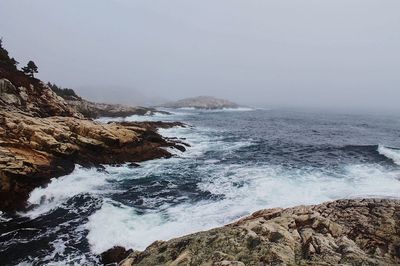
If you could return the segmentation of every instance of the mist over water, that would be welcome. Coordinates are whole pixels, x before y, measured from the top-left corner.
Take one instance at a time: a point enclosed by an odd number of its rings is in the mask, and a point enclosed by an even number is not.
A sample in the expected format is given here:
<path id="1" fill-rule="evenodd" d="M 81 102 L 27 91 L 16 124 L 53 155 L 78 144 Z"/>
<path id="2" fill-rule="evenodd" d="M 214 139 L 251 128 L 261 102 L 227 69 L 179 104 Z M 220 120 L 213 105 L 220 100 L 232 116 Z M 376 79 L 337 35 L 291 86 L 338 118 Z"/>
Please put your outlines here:
<path id="1" fill-rule="evenodd" d="M 102 170 L 77 167 L 72 174 L 52 180 L 48 187 L 35 189 L 30 196 L 31 210 L 12 217 L 1 214 L 0 233 L 0 259 L 6 265 L 14 263 L 67 264 L 91 264 L 99 262 L 98 254 L 116 245 L 141 250 L 156 240 L 164 240 L 190 233 L 226 224 L 261 208 L 294 206 L 301 204 L 312 204 L 342 198 L 367 197 L 397 197 L 400 190 L 400 118 L 391 117 L 332 114 L 323 114 L 275 110 L 249 109 L 213 111 L 183 110 L 173 110 L 173 115 L 157 115 L 153 117 L 127 117 L 124 121 L 150 120 L 183 121 L 194 127 L 161 129 L 160 133 L 165 136 L 181 138 L 192 146 L 185 152 L 174 151 L 176 155 L 169 159 L 160 159 L 144 162 L 137 169 L 126 165 L 107 166 Z M 101 118 L 102 122 L 122 119 Z"/>
<path id="2" fill-rule="evenodd" d="M 400 85 L 400 52 L 399 16 L 400 2 L 396 0 L 359 0 L 291 1 L 255 0 L 251 1 L 221 0 L 184 1 L 180 0 L 157 1 L 139 0 L 71 0 L 62 2 L 51 0 L 3 0 L 0 5 L 5 12 L 0 17 L 0 36 L 4 38 L 4 42 L 23 67 L 31 59 L 39 66 L 38 76 L 41 80 L 54 82 L 61 86 L 75 89 L 81 96 L 95 101 L 131 104 L 157 104 L 182 98 L 206 95 L 225 98 L 246 105 L 265 107 L 309 107 L 337 109 L 350 109 L 399 111 Z"/>

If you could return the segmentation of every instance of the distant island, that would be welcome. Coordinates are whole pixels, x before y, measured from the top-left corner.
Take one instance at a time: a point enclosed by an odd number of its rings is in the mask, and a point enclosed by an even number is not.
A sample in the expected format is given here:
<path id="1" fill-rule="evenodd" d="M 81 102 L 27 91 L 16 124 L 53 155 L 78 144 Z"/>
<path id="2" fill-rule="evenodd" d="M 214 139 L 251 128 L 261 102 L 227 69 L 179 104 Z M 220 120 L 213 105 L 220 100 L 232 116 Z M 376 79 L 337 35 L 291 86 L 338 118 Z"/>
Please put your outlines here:
<path id="1" fill-rule="evenodd" d="M 216 98 L 208 96 L 199 96 L 197 97 L 187 98 L 173 102 L 170 102 L 162 105 L 159 107 L 174 108 L 186 108 L 207 109 L 216 109 L 233 108 L 237 108 L 241 107 L 237 104 L 233 102 L 223 99 Z"/>

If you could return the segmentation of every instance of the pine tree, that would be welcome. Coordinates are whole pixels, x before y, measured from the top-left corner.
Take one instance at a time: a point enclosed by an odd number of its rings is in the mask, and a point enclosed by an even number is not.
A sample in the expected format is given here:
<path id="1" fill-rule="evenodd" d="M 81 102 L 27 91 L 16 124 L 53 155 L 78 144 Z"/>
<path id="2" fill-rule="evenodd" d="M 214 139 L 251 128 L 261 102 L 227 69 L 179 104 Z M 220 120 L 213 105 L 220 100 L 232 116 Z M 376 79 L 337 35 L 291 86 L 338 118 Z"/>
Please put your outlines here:
<path id="1" fill-rule="evenodd" d="M 34 62 L 33 61 L 29 61 L 26 67 L 23 67 L 22 70 L 23 72 L 33 78 L 34 77 L 34 73 L 38 73 L 38 68 Z"/>

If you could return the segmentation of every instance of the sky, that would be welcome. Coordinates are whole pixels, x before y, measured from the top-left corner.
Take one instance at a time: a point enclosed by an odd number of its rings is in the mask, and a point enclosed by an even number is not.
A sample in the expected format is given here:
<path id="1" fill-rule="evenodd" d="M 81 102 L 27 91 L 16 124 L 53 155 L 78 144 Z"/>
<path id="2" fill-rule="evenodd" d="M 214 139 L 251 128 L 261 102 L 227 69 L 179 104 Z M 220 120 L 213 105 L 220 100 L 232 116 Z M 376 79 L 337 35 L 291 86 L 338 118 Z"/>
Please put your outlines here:
<path id="1" fill-rule="evenodd" d="M 0 34 L 7 49 L 23 66 L 30 58 L 39 66 L 38 78 L 72 88 L 85 97 L 93 100 L 134 104 L 142 104 L 202 95 L 221 97 L 247 105 L 270 107 L 276 106 L 382 110 L 400 111 L 400 0 L 275 0 L 203 0 L 199 1 L 173 0 L 0 0 Z"/>

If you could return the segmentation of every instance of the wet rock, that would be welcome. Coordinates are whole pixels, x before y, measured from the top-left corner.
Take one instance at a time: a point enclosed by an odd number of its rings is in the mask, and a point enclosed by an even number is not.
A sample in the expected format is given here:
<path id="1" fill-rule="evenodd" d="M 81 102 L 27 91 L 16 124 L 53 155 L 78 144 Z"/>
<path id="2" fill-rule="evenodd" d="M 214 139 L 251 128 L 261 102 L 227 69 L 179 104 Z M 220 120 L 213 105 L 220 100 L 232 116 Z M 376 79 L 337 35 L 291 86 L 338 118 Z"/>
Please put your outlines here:
<path id="1" fill-rule="evenodd" d="M 158 258 L 163 257 L 163 265 L 400 265 L 400 200 L 388 199 L 354 199 L 352 200 L 340 200 L 312 206 L 301 206 L 285 209 L 278 208 L 259 211 L 232 224 L 219 228 L 197 233 L 163 242 L 158 241 L 149 246 L 145 251 L 132 253 L 120 265 L 159 265 Z"/>
<path id="2" fill-rule="evenodd" d="M 130 163 L 129 162 L 128 167 L 133 168 L 141 167 L 140 166 L 140 164 L 136 163 Z"/>
<path id="3" fill-rule="evenodd" d="M 106 251 L 101 254 L 101 262 L 105 265 L 115 265 L 120 262 L 128 256 L 132 251 L 133 250 L 126 250 L 125 248 L 118 246 L 114 246 L 114 247 Z"/>

